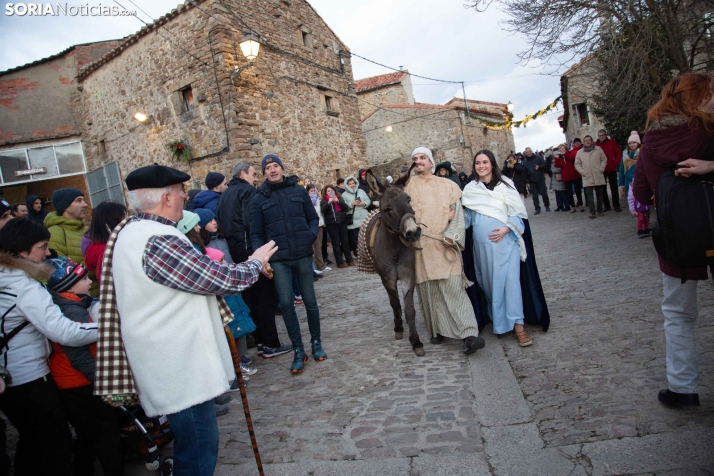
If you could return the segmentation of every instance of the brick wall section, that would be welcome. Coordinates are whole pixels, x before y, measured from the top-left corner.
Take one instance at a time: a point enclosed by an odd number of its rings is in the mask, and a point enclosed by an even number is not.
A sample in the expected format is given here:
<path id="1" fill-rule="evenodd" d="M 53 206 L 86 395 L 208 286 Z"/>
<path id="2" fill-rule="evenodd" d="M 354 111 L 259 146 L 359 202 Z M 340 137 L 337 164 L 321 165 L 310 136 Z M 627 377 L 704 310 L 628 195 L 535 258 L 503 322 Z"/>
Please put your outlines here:
<path id="1" fill-rule="evenodd" d="M 88 168 L 92 170 L 110 161 L 118 160 L 123 176 L 138 167 L 156 162 L 182 168 L 202 183 L 209 170 L 228 174 L 239 159 L 254 164 L 258 170 L 262 156 L 275 152 L 283 158 L 287 173 L 311 177 L 314 181 L 334 180 L 334 170 L 354 171 L 367 163 L 349 56 L 343 52 L 344 74 L 338 53 L 347 49 L 304 0 L 260 0 L 248 4 L 232 0 L 223 2 L 275 48 L 263 45 L 254 67 L 247 69 L 232 85 L 228 73 L 233 67 L 247 64 L 237 43 L 248 29 L 221 5 L 202 2 L 201 9 L 208 9 L 218 20 L 189 5 L 181 5 L 176 13 L 160 20 L 172 32 L 168 41 L 155 33 L 141 34 L 129 38 L 122 51 L 108 55 L 100 66 L 93 64 L 80 73 L 81 89 L 75 96 L 77 113 L 80 117 Z M 170 140 L 187 139 L 195 157 L 210 156 L 193 162 L 190 167 L 170 160 L 164 145 Z M 181 88 L 191 86 L 196 109 L 183 113 Z M 321 94 L 333 95 L 339 104 L 339 116 L 327 115 Z M 147 125 L 139 125 L 131 118 L 137 110 L 154 116 Z M 191 56 L 175 45 L 177 40 L 190 47 Z M 99 141 L 104 141 L 106 153 L 100 154 Z M 225 152 L 227 126 L 230 148 Z M 303 45 L 303 31 L 307 36 L 309 47 Z M 162 36 L 170 36 L 162 29 Z"/>

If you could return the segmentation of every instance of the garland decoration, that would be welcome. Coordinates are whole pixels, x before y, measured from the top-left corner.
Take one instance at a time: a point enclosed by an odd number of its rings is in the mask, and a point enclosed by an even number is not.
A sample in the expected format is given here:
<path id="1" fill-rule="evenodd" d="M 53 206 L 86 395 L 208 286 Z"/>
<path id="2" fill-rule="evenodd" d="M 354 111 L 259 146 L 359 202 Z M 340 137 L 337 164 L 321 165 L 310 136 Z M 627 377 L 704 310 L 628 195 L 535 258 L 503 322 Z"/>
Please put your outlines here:
<path id="1" fill-rule="evenodd" d="M 182 140 L 174 140 L 167 143 L 166 146 L 170 152 L 173 159 L 183 161 L 189 163 L 192 159 L 190 147 L 186 141 Z"/>
<path id="2" fill-rule="evenodd" d="M 557 105 L 562 99 L 561 95 L 544 108 L 533 114 L 527 116 L 519 121 L 512 121 L 511 116 L 504 122 L 494 122 L 471 113 L 470 117 L 477 120 L 482 123 L 485 129 L 498 130 L 509 129 L 512 127 L 519 127 L 522 125 L 526 128 L 526 123 L 530 121 L 538 118 L 557 106 Z"/>

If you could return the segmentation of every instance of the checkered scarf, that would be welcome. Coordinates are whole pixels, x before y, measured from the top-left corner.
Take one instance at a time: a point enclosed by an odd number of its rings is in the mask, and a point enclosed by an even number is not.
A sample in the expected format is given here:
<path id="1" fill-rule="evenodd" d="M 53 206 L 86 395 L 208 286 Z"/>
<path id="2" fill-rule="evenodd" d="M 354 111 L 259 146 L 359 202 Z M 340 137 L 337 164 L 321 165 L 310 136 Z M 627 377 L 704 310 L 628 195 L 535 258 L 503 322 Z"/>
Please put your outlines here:
<path id="1" fill-rule="evenodd" d="M 102 396 L 105 401 L 113 406 L 137 404 L 139 400 L 135 382 L 127 358 L 121 334 L 121 325 L 112 273 L 114 249 L 119 233 L 130 222 L 139 219 L 135 217 L 126 217 L 112 232 L 109 238 L 103 258 L 100 292 L 100 303 L 98 323 L 98 337 L 96 357 L 96 368 L 94 390 L 95 395 Z M 231 322 L 234 318 L 223 297 L 218 297 L 218 306 L 224 324 Z"/>

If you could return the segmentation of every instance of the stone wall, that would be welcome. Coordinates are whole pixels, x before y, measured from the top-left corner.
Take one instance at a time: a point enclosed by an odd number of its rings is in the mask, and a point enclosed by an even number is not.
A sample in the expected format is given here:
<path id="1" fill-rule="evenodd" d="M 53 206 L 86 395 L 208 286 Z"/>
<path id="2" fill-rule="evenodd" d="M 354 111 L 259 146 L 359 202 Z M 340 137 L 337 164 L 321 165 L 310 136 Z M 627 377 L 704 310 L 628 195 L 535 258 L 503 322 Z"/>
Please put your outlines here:
<path id="1" fill-rule="evenodd" d="M 89 171 L 117 159 L 123 175 L 138 167 L 156 162 L 184 169 L 202 183 L 209 170 L 229 174 L 236 162 L 245 161 L 254 164 L 260 175 L 260 159 L 268 153 L 277 153 L 283 159 L 287 174 L 309 176 L 316 181 L 333 181 L 336 175 L 348 175 L 367 163 L 349 54 L 346 48 L 305 0 L 260 0 L 249 3 L 227 0 L 224 7 L 211 1 L 199 2 L 213 17 L 187 3 L 157 21 L 165 27 L 155 32 L 142 31 L 126 39 L 121 48 L 100 65 L 94 64 L 80 72 L 82 91 L 77 93 L 76 104 L 81 119 L 85 150 Z M 228 71 L 247 63 L 238 46 L 241 37 L 250 30 L 259 33 L 264 40 L 254 66 L 247 69 L 231 84 Z M 187 140 L 195 157 L 190 166 L 171 160 L 164 145 L 171 140 Z M 182 91 L 190 86 L 195 108 L 186 110 Z M 153 117 L 144 125 L 137 123 L 132 117 L 137 110 Z"/>
<path id="2" fill-rule="evenodd" d="M 401 106 L 393 106 L 377 111 L 363 122 L 363 129 L 367 144 L 367 155 L 371 167 L 377 167 L 381 175 L 396 175 L 402 167 L 409 164 L 411 153 L 416 147 L 422 146 L 432 149 L 435 161 L 449 160 L 459 171 L 464 170 L 469 174 L 474 153 L 482 149 L 492 150 L 500 163 L 515 147 L 512 132 L 507 130 L 486 130 L 479 121 L 473 120 L 468 124 L 464 124 L 464 112 L 454 107 L 434 105 Z M 386 130 L 386 126 L 391 126 L 391 133 Z"/>
<path id="3" fill-rule="evenodd" d="M 0 73 L 0 146 L 18 144 L 47 139 L 66 137 L 80 134 L 71 104 L 72 96 L 76 88 L 75 80 L 78 69 L 88 62 L 100 56 L 119 44 L 114 41 L 107 41 L 73 47 L 49 60 Z"/>
<path id="4" fill-rule="evenodd" d="M 406 75 L 401 83 L 382 87 L 357 93 L 359 104 L 360 113 L 362 118 L 366 117 L 368 114 L 384 104 L 414 104 L 414 98 L 411 83 L 411 76 Z"/>
<path id="5" fill-rule="evenodd" d="M 564 99 L 564 104 L 566 111 L 564 119 L 566 140 L 569 145 L 575 137 L 582 139 L 584 135 L 591 135 L 596 141 L 598 130 L 603 129 L 604 125 L 601 120 L 594 112 L 594 96 L 598 87 L 596 77 L 598 65 L 596 60 L 586 58 L 566 72 L 561 79 L 561 89 Z M 580 125 L 579 118 L 576 108 L 578 104 L 586 104 L 587 108 L 589 125 Z"/>

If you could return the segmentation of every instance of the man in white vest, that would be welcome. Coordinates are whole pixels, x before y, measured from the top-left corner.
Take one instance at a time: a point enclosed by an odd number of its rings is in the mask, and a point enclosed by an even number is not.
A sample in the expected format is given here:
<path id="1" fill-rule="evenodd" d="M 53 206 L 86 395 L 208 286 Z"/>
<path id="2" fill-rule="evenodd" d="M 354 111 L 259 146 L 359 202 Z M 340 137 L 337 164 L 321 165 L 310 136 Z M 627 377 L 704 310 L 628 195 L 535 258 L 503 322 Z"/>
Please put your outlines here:
<path id="1" fill-rule="evenodd" d="M 239 293 L 256 282 L 260 273 L 271 274 L 267 261 L 277 249 L 273 241 L 256 250 L 245 263 L 226 265 L 213 261 L 195 249 L 187 238 L 175 227 L 181 218 L 186 195 L 182 186 L 191 176 L 169 167 L 153 165 L 132 171 L 126 178 L 129 202 L 136 214 L 131 220 L 115 229 L 116 242 L 103 263 L 109 266 L 114 285 L 116 309 L 120 318 L 121 338 L 138 397 L 147 415 L 166 414 L 175 435 L 174 452 L 174 474 L 212 475 L 217 461 L 219 437 L 213 399 L 228 390 L 230 381 L 236 377 L 222 322 L 222 309 L 216 296 Z M 106 299 L 106 290 L 102 288 L 102 300 Z"/>

